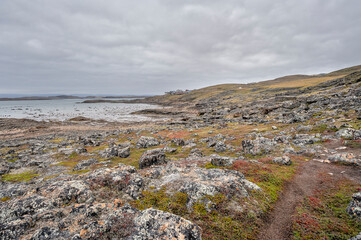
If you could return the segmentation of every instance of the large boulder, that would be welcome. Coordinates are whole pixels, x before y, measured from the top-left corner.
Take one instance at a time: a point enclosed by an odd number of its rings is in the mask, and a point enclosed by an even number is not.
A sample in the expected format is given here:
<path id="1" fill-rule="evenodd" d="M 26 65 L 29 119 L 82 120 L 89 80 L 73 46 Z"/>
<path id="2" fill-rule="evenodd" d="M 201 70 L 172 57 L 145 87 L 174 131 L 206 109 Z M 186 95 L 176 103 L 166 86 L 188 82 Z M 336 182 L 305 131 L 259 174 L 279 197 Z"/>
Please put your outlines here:
<path id="1" fill-rule="evenodd" d="M 348 240 L 361 240 L 361 231 L 357 236 L 353 237 L 350 239 Z"/>
<path id="2" fill-rule="evenodd" d="M 114 146 L 114 147 L 109 148 L 105 150 L 105 153 L 107 157 L 117 157 L 126 158 L 130 156 L 130 148 L 129 146 L 124 148 L 118 146 Z"/>
<path id="3" fill-rule="evenodd" d="M 232 165 L 235 160 L 234 158 L 227 157 L 223 157 L 216 154 L 213 154 L 210 156 L 211 162 L 214 166 L 225 167 L 232 166 Z"/>
<path id="4" fill-rule="evenodd" d="M 136 167 L 130 166 L 120 163 L 118 167 L 114 168 L 106 168 L 98 169 L 93 172 L 88 174 L 86 178 L 93 188 L 106 187 L 119 191 L 122 191 L 122 193 L 128 195 L 132 199 L 136 199 L 139 197 L 141 190 L 143 186 L 143 179 L 137 172 Z"/>
<path id="5" fill-rule="evenodd" d="M 225 152 L 227 150 L 227 146 L 224 142 L 220 141 L 217 141 L 215 145 L 215 151 L 218 152 Z"/>
<path id="6" fill-rule="evenodd" d="M 154 167 L 148 170 L 145 176 L 150 179 L 149 186 L 152 189 L 159 190 L 165 186 L 170 193 L 181 192 L 185 193 L 188 197 L 187 206 L 190 210 L 195 203 L 203 203 L 209 210 L 212 205 L 211 201 L 206 196 L 214 196 L 219 193 L 225 194 L 227 198 L 231 199 L 233 196 L 238 197 L 244 197 L 248 196 L 248 186 L 250 190 L 259 189 L 255 184 L 251 184 L 245 179 L 244 175 L 237 171 L 225 169 L 210 169 L 200 168 L 193 165 L 175 164 L 166 164 L 168 165 Z"/>
<path id="7" fill-rule="evenodd" d="M 359 218 L 361 218 L 361 192 L 359 192 L 354 194 L 353 195 L 351 201 L 348 206 L 346 210 L 349 215 Z"/>
<path id="8" fill-rule="evenodd" d="M 185 145 L 185 141 L 183 139 L 179 138 L 174 138 L 170 141 L 173 143 L 178 146 L 184 146 Z"/>
<path id="9" fill-rule="evenodd" d="M 340 138 L 352 139 L 354 135 L 355 129 L 349 128 L 345 128 L 343 129 L 339 129 L 341 130 L 337 131 L 335 135 Z"/>
<path id="10" fill-rule="evenodd" d="M 357 159 L 353 153 L 340 153 L 338 154 L 334 154 L 329 156 L 328 159 L 331 162 L 337 163 L 350 164 L 359 165 L 361 161 L 359 160 L 361 159 Z"/>
<path id="11" fill-rule="evenodd" d="M 82 161 L 76 164 L 76 165 L 73 170 L 76 171 L 81 170 L 90 166 L 94 164 L 98 163 L 98 160 L 94 158 L 90 158 L 90 159 Z"/>
<path id="12" fill-rule="evenodd" d="M 285 155 L 286 156 L 278 157 L 274 158 L 272 161 L 277 164 L 284 165 L 291 165 L 292 163 L 293 162 L 289 159 L 291 158 L 289 157 Z"/>
<path id="13" fill-rule="evenodd" d="M 136 144 L 136 147 L 139 148 L 148 148 L 153 146 L 157 146 L 161 143 L 155 138 L 153 137 L 149 137 L 144 136 L 140 137 Z"/>
<path id="14" fill-rule="evenodd" d="M 195 240 L 201 240 L 201 230 L 199 226 L 185 219 L 173 214 L 155 209 L 150 208 L 143 211 L 134 219 L 135 225 L 135 232 L 137 233 L 131 235 L 130 239 L 174 239 Z"/>
<path id="15" fill-rule="evenodd" d="M 242 141 L 242 146 L 244 154 L 249 154 L 253 155 L 266 154 L 272 151 L 272 149 L 276 144 L 277 143 L 273 140 L 267 138 L 261 137 L 258 138 L 254 140 L 251 140 L 247 139 Z"/>
<path id="16" fill-rule="evenodd" d="M 164 164 L 166 163 L 164 150 L 160 148 L 156 148 L 158 149 L 149 150 L 144 152 L 141 156 L 139 160 L 139 169 L 141 169 L 149 167 L 153 165 L 159 165 Z"/>

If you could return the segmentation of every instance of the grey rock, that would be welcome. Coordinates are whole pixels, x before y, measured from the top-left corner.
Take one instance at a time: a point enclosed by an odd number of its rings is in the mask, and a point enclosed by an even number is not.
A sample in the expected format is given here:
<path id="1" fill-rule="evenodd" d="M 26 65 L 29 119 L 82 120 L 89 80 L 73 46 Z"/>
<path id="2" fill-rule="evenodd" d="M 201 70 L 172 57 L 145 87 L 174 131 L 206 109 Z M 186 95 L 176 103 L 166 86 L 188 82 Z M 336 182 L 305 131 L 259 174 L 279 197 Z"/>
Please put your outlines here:
<path id="1" fill-rule="evenodd" d="M 330 162 L 339 163 L 350 164 L 359 165 L 361 161 L 355 157 L 353 153 L 340 153 L 338 154 L 330 155 L 328 158 L 328 159 Z"/>
<path id="2" fill-rule="evenodd" d="M 149 239 L 176 239 L 195 240 L 201 240 L 201 231 L 200 227 L 193 223 L 187 220 L 176 215 L 151 208 L 149 208 L 141 212 L 134 220 L 135 224 L 136 233 L 131 235 L 129 239 L 140 239 L 144 240 Z"/>
<path id="3" fill-rule="evenodd" d="M 98 163 L 98 160 L 93 158 L 90 159 L 86 160 L 85 160 L 78 163 L 76 165 L 73 170 L 76 171 L 81 170 L 94 164 Z"/>
<path id="4" fill-rule="evenodd" d="M 220 141 L 217 141 L 215 145 L 215 151 L 218 152 L 225 152 L 227 150 L 227 146 L 224 142 Z"/>
<path id="5" fill-rule="evenodd" d="M 178 146 L 184 146 L 185 145 L 185 141 L 183 139 L 179 138 L 174 138 L 170 141 L 173 143 Z"/>
<path id="6" fill-rule="evenodd" d="M 258 155 L 259 154 L 266 154 L 271 152 L 273 147 L 276 145 L 276 142 L 270 139 L 262 137 L 260 137 L 254 140 L 249 140 L 247 139 L 242 141 L 242 146 L 244 154 Z"/>
<path id="7" fill-rule="evenodd" d="M 349 239 L 350 240 L 361 240 L 361 232 L 356 236 Z"/>
<path id="8" fill-rule="evenodd" d="M 291 165 L 292 163 L 293 162 L 289 159 L 291 158 L 289 157 L 285 155 L 286 156 L 278 157 L 274 158 L 272 161 L 277 164 L 284 165 Z"/>
<path id="9" fill-rule="evenodd" d="M 177 151 L 177 149 L 176 148 L 172 148 L 172 147 L 167 146 L 163 148 L 164 152 L 171 153 L 173 153 Z"/>
<path id="10" fill-rule="evenodd" d="M 211 162 L 214 166 L 225 167 L 231 166 L 235 160 L 236 159 L 228 157 L 224 157 L 214 154 L 213 154 L 210 156 Z"/>
<path id="11" fill-rule="evenodd" d="M 157 165 L 164 164 L 166 163 L 164 150 L 159 148 L 157 149 L 149 150 L 144 152 L 141 156 L 139 160 L 139 169 L 141 169 L 149 167 L 153 165 Z"/>
<path id="12" fill-rule="evenodd" d="M 352 198 L 346 210 L 348 214 L 349 214 L 354 217 L 359 218 L 361 218 L 361 192 L 359 192 L 352 195 Z"/>
<path id="13" fill-rule="evenodd" d="M 337 131 L 335 135 L 340 138 L 352 139 L 355 131 L 355 129 L 349 128 L 345 128 L 343 129 L 339 129 L 341 130 Z"/>
<path id="14" fill-rule="evenodd" d="M 116 147 L 112 147 L 105 150 L 105 153 L 106 157 L 117 157 L 126 158 L 130 156 L 130 148 L 129 146 L 124 148 Z"/>
<path id="15" fill-rule="evenodd" d="M 141 136 L 137 142 L 136 145 L 137 148 L 148 148 L 154 146 L 158 146 L 160 144 L 158 140 L 156 138 L 152 137 Z"/>

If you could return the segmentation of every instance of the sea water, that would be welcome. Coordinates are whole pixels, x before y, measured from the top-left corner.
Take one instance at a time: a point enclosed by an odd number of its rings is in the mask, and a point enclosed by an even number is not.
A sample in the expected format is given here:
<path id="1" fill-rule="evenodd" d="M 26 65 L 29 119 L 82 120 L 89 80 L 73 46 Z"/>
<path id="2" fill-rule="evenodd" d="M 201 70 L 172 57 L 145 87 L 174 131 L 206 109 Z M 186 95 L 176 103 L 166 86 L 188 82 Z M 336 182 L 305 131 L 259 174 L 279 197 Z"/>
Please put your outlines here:
<path id="1" fill-rule="evenodd" d="M 134 115 L 130 113 L 145 109 L 161 108 L 160 106 L 145 104 L 110 103 L 81 103 L 84 99 L 58 99 L 56 100 L 43 100 L 9 101 L 0 101 L 0 118 L 20 118 L 31 119 L 39 121 L 64 121 L 72 118 L 81 116 L 97 120 L 104 120 L 114 122 L 147 121 L 155 120 L 152 118 L 140 115 Z"/>

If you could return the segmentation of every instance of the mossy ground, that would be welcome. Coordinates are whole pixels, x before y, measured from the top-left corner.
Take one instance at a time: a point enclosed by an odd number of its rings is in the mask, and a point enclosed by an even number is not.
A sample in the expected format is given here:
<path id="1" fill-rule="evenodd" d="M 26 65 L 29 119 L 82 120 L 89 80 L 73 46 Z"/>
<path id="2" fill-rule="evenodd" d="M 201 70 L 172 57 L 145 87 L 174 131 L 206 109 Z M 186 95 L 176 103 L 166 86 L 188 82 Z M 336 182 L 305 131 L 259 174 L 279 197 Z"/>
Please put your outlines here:
<path id="1" fill-rule="evenodd" d="M 17 174 L 8 174 L 2 175 L 1 179 L 2 181 L 15 182 L 24 182 L 29 181 L 35 177 L 39 175 L 31 171 L 26 172 Z"/>
<path id="2" fill-rule="evenodd" d="M 327 240 L 336 239 L 349 239 L 361 232 L 361 221 L 351 217 L 346 211 L 346 209 L 351 199 L 352 194 L 358 191 L 361 191 L 361 186 L 356 184 L 350 180 L 344 179 L 334 179 L 327 175 L 322 176 L 323 187 L 316 192 L 315 195 L 305 197 L 301 204 L 297 207 L 293 225 L 293 235 L 292 239 L 296 240 L 305 239 L 323 239 Z"/>
<path id="3" fill-rule="evenodd" d="M 281 166 L 271 163 L 270 159 L 261 159 L 262 164 L 257 164 L 246 161 L 236 161 L 230 169 L 236 170 L 242 172 L 248 180 L 252 181 L 262 187 L 263 192 L 249 192 L 250 196 L 245 198 L 234 198 L 228 199 L 225 194 L 220 193 L 214 196 L 205 196 L 214 203 L 212 210 L 208 212 L 205 205 L 200 202 L 196 203 L 191 210 L 186 208 L 186 204 L 188 200 L 187 194 L 178 192 L 173 195 L 168 194 L 165 187 L 158 191 L 143 191 L 141 199 L 131 202 L 133 206 L 139 209 L 145 209 L 151 207 L 176 214 L 192 221 L 200 226 L 203 231 L 203 239 L 255 239 L 259 230 L 263 223 L 263 219 L 271 209 L 280 194 L 285 183 L 291 180 L 301 159 L 292 159 L 297 162 L 291 166 Z M 229 205 L 231 202 L 236 205 L 244 207 L 244 212 L 236 211 Z M 207 163 L 206 168 L 214 168 L 217 167 Z"/>

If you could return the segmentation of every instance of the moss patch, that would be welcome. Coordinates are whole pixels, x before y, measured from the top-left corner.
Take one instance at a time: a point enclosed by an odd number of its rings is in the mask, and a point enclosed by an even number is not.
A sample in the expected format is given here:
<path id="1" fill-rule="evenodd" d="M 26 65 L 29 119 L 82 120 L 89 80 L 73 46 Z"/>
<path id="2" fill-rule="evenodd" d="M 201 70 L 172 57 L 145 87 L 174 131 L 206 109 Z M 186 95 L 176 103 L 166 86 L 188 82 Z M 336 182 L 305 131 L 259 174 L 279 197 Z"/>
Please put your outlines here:
<path id="1" fill-rule="evenodd" d="M 37 176 L 39 176 L 39 174 L 35 174 L 35 173 L 31 171 L 27 171 L 29 172 L 26 172 L 18 174 L 7 174 L 3 175 L 1 179 L 2 181 L 15 182 L 23 182 L 28 181 L 32 179 Z"/>

